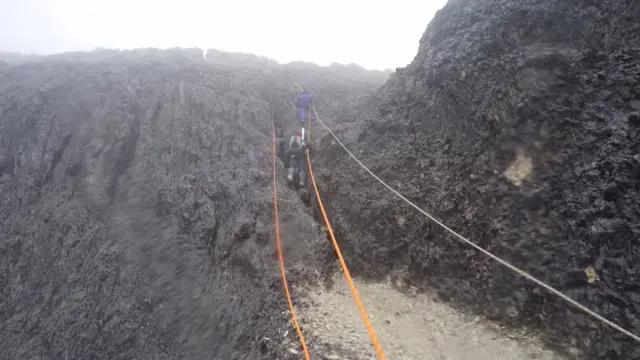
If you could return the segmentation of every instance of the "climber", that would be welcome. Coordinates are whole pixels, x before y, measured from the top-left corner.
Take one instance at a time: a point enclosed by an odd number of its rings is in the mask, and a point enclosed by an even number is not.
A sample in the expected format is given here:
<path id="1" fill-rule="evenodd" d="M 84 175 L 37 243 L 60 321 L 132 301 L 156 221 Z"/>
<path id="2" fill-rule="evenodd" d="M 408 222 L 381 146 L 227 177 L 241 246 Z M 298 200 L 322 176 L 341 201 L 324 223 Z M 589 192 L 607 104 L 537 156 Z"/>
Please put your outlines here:
<path id="1" fill-rule="evenodd" d="M 285 168 L 288 170 L 287 179 L 288 184 L 293 184 L 296 174 L 298 178 L 299 187 L 303 187 L 306 186 L 306 160 L 305 151 L 307 146 L 302 136 L 302 131 L 298 130 L 290 139 L 284 161 Z"/>
<path id="2" fill-rule="evenodd" d="M 303 89 L 302 93 L 296 97 L 296 106 L 298 111 L 299 119 L 303 122 L 307 120 L 308 115 L 311 110 L 312 102 L 312 97 L 307 90 Z"/>

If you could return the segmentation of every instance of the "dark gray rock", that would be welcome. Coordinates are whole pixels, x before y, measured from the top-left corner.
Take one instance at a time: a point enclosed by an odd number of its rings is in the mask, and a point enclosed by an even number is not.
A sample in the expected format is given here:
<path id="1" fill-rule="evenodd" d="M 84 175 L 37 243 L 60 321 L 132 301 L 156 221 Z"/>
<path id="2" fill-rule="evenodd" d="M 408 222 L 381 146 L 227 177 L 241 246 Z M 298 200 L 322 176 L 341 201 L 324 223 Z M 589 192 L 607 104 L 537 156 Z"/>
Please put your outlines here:
<path id="1" fill-rule="evenodd" d="M 600 2 L 566 1 L 452 0 L 433 18 L 420 42 L 420 48 L 413 63 L 397 71 L 373 97 L 333 120 L 335 134 L 375 173 L 420 206 L 478 244 L 522 268 L 636 334 L 640 334 L 640 195 L 639 132 L 632 102 L 640 74 L 640 35 L 637 24 L 640 8 L 636 0 L 612 0 Z M 442 229 L 412 209 L 366 173 L 327 135 L 317 147 L 316 170 L 329 212 L 344 247 L 343 252 L 354 273 L 380 279 L 395 269 L 408 268 L 413 285 L 435 287 L 456 303 L 510 324 L 544 330 L 549 343 L 565 350 L 574 345 L 590 359 L 640 359 L 640 345 L 593 320 L 585 322 L 577 310 L 454 239 Z M 599 278 L 591 282 L 585 270 L 594 267 Z"/>
<path id="2" fill-rule="evenodd" d="M 274 73 L 258 68 L 241 71 L 208 64 L 194 49 L 146 49 L 118 52 L 103 50 L 87 53 L 62 54 L 18 63 L 0 72 L 0 311 L 0 359 L 256 359 L 289 358 L 281 344 L 264 345 L 264 337 L 275 339 L 289 321 L 275 250 L 271 172 L 271 113 L 280 123 L 294 120 L 291 104 L 297 92 L 283 70 Z M 324 259 L 309 256 L 304 240 L 318 235 L 311 229 L 297 224 L 313 224 L 313 218 L 295 193 L 280 184 L 280 213 L 287 268 L 320 268 Z M 331 76 L 325 75 L 322 83 L 308 84 L 320 90 L 333 86 Z M 304 270 L 290 272 L 291 282 L 304 281 Z M 324 92 L 324 96 L 336 102 L 343 95 Z M 370 85 L 355 86 L 361 94 L 373 89 Z M 285 173 L 279 164 L 279 181 Z"/>

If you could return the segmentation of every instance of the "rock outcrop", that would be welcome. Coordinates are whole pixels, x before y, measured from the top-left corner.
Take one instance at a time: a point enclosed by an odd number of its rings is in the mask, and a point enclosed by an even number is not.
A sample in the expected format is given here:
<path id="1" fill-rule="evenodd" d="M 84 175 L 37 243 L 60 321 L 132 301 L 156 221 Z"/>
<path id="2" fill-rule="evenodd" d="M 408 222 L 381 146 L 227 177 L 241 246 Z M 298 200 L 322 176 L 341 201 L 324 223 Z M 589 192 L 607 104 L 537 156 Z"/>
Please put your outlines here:
<path id="1" fill-rule="evenodd" d="M 273 237 L 271 185 L 271 116 L 283 123 L 294 117 L 290 102 L 296 94 L 292 78 L 316 94 L 317 110 L 351 151 L 391 186 L 479 245 L 522 268 L 636 334 L 640 333 L 640 47 L 640 5 L 634 0 L 575 1 L 451 0 L 428 25 L 413 63 L 393 73 L 385 85 L 367 99 L 389 72 L 367 72 L 353 65 L 322 67 L 296 62 L 284 66 L 264 57 L 197 49 L 100 50 L 42 57 L 0 53 L 0 118 L 0 358 L 128 359 L 263 359 L 297 357 L 280 340 L 292 331 L 282 292 Z M 314 166 L 328 211 L 353 274 L 374 279 L 392 278 L 394 286 L 435 290 L 454 305 L 509 325 L 541 331 L 551 346 L 579 359 L 640 359 L 640 347 L 461 243 L 394 196 L 355 164 L 338 144 L 317 125 L 313 130 L 317 148 Z M 294 283 L 322 274 L 332 276 L 327 266 L 335 263 L 333 250 L 316 224 L 317 214 L 302 204 L 296 193 L 280 186 L 282 232 L 290 278 Z"/>
<path id="2" fill-rule="evenodd" d="M 632 332 L 640 334 L 640 134 L 640 60 L 639 2 L 619 0 L 596 2 L 570 1 L 452 1 L 439 11 L 422 37 L 418 54 L 408 68 L 400 69 L 372 98 L 334 121 L 337 136 L 376 174 L 424 209 L 479 245 L 522 268 Z M 345 256 L 355 274 L 375 278 L 401 273 L 398 283 L 440 290 L 443 298 L 509 324 L 544 330 L 550 344 L 589 359 L 640 359 L 640 346 L 463 244 L 400 200 L 365 172 L 327 134 L 318 148 L 317 171 L 329 212 L 344 247 Z"/>
<path id="3" fill-rule="evenodd" d="M 63 54 L 16 62 L 0 73 L 0 306 L 0 359 L 253 359 L 292 356 L 276 339 L 290 327 L 275 250 L 271 170 L 271 113 L 283 121 L 295 117 L 290 104 L 297 93 L 283 67 L 274 72 L 258 68 L 230 69 L 208 61 L 195 49 L 111 51 L 102 49 L 94 52 Z M 290 281 L 295 282 L 321 266 L 323 260 L 306 255 L 305 239 L 323 235 L 296 193 L 280 186 L 280 218 Z M 311 88 L 333 87 L 332 81 L 346 82 L 345 77 L 323 72 L 323 83 L 308 82 Z M 359 94 L 374 90 L 374 86 L 354 80 Z M 344 95 L 324 92 L 323 96 L 336 102 Z"/>

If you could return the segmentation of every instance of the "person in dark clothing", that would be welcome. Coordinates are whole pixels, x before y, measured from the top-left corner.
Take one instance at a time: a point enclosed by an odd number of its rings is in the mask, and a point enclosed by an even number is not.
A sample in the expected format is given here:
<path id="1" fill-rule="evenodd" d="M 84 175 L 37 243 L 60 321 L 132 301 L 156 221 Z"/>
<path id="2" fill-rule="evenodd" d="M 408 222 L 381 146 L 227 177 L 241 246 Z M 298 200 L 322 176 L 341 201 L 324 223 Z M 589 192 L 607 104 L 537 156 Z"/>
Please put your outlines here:
<path id="1" fill-rule="evenodd" d="M 298 111 L 298 115 L 301 122 L 303 122 L 307 120 L 313 104 L 312 97 L 308 91 L 303 89 L 302 93 L 296 97 L 296 106 Z"/>
<path id="2" fill-rule="evenodd" d="M 276 140 L 277 152 L 277 156 L 281 161 L 285 162 L 286 148 L 286 141 L 284 138 L 284 134 L 285 132 L 283 128 L 283 124 L 281 123 L 274 123 Z"/>
<path id="3" fill-rule="evenodd" d="M 307 178 L 306 174 L 307 166 L 305 153 L 307 146 L 302 136 L 302 133 L 299 129 L 290 139 L 286 152 L 284 165 L 288 172 L 287 175 L 287 183 L 293 184 L 296 174 L 298 177 L 299 186 L 302 187 L 306 186 L 306 182 Z"/>

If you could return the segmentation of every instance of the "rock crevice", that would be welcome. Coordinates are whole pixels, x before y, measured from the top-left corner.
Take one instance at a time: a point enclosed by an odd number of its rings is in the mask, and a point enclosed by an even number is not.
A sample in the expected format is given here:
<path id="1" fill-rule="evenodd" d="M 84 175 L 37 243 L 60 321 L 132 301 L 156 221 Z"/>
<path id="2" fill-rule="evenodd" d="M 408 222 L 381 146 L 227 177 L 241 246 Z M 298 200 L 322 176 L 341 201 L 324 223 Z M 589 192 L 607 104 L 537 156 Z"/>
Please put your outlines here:
<path id="1" fill-rule="evenodd" d="M 306 73 L 309 86 L 336 104 L 372 91 L 378 83 L 318 69 L 289 69 L 279 64 L 275 74 L 259 67 L 229 68 L 204 59 L 199 49 L 142 49 L 122 52 L 105 50 L 16 60 L 0 71 L 0 233 L 0 337 L 2 358 L 95 359 L 270 359 L 284 354 L 289 349 L 281 344 L 264 344 L 262 337 L 275 338 L 289 323 L 275 252 L 271 179 L 271 116 L 280 123 L 295 120 L 291 104 L 297 92 L 284 72 Z M 312 217 L 294 192 L 281 185 L 279 192 L 284 249 L 292 283 L 303 279 L 322 264 L 305 246 L 305 240 L 318 235 Z M 347 96 L 326 91 L 347 82 L 355 90 Z M 228 54 L 229 59 L 242 64 L 235 54 Z"/>

